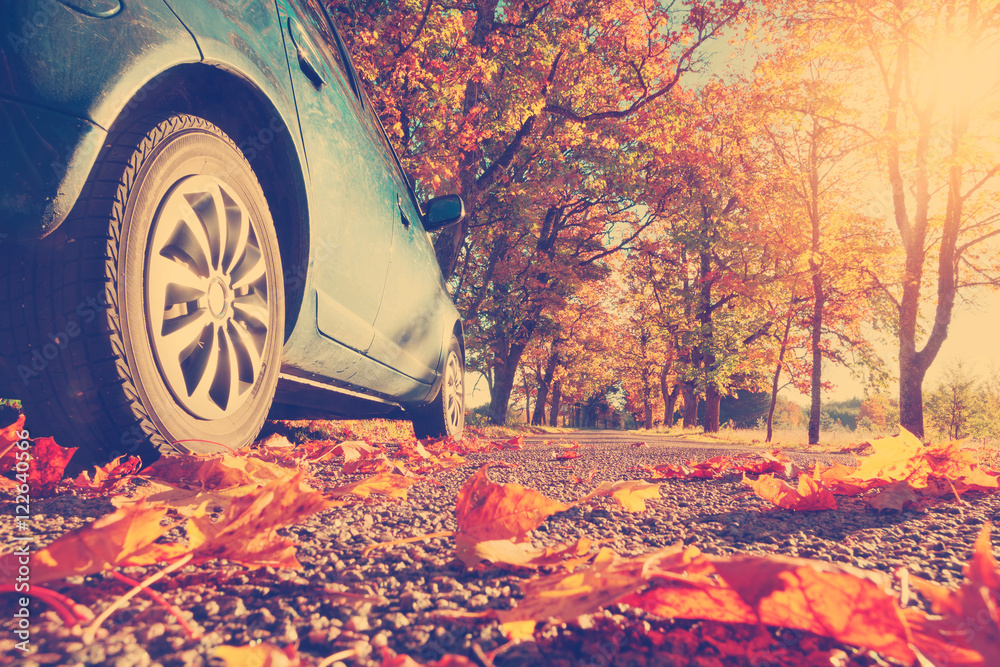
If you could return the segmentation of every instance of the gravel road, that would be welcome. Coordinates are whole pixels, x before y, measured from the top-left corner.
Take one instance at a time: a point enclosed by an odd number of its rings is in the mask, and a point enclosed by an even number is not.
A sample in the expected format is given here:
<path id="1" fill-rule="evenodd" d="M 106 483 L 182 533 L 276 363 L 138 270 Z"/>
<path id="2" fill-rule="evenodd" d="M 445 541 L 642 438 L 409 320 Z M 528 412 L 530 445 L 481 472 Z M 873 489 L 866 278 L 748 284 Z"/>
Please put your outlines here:
<path id="1" fill-rule="evenodd" d="M 286 530 L 299 544 L 300 571 L 250 570 L 226 563 L 181 569 L 155 586 L 205 633 L 199 640 L 190 640 L 163 607 L 139 596 L 104 624 L 109 632 L 88 647 L 35 604 L 32 642 L 36 652 L 26 661 L 14 649 L 9 630 L 0 640 L 6 665 L 213 665 L 213 647 L 265 640 L 279 645 L 294 644 L 315 663 L 341 652 L 332 665 L 377 665 L 384 646 L 426 663 L 453 652 L 474 659 L 506 643 L 495 621 L 442 620 L 439 610 L 480 610 L 515 606 L 526 574 L 494 569 L 478 572 L 454 562 L 450 537 L 361 554 L 369 544 L 455 529 L 455 497 L 460 485 L 486 461 L 506 461 L 516 466 L 489 470 L 495 482 L 517 482 L 565 502 L 579 498 L 600 482 L 641 478 L 635 466 L 700 460 L 744 450 L 650 436 L 646 447 L 631 447 L 635 435 L 587 434 L 564 436 L 582 442 L 579 459 L 558 462 L 553 455 L 565 451 L 552 436 L 530 437 L 523 450 L 468 455 L 467 466 L 439 473 L 412 488 L 406 501 L 379 499 L 326 511 Z M 558 544 L 587 535 L 626 555 L 637 555 L 682 541 L 711 554 L 781 554 L 822 559 L 890 573 L 904 565 L 910 572 L 955 586 L 983 522 L 1000 517 L 1000 494 L 947 502 L 919 510 L 876 514 L 860 499 L 842 497 L 840 510 L 801 514 L 772 508 L 746 491 L 737 474 L 714 480 L 664 480 L 660 500 L 648 501 L 647 511 L 631 515 L 604 498 L 553 516 L 533 534 L 537 546 Z M 884 664 L 864 652 L 803 633 L 773 630 L 769 642 L 755 628 L 688 621 L 665 621 L 619 604 L 575 623 L 540 625 L 534 641 L 511 647 L 496 656 L 495 665 L 727 665 Z M 72 495 L 34 502 L 35 548 L 113 509 L 107 499 L 84 500 Z M 74 578 L 55 589 L 97 611 L 128 589 L 107 575 Z M 352 481 L 335 463 L 317 466 L 319 490 Z M 796 464 L 837 460 L 849 462 L 851 456 L 789 452 Z M 582 475 L 597 470 L 589 484 L 572 483 L 569 475 Z M 134 579 L 149 575 L 142 567 L 123 571 Z M 1 502 L 0 513 L 13 518 L 13 503 Z M 3 521 L 4 542 L 9 543 L 12 522 Z M 766 645 L 764 653 L 734 647 Z"/>

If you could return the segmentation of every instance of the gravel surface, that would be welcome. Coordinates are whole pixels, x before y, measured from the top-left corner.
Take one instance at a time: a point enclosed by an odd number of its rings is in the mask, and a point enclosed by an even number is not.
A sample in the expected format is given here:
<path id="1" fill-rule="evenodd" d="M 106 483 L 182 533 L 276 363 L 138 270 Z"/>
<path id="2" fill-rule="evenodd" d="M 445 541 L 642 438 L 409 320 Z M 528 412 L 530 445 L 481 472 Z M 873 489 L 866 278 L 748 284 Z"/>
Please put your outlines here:
<path id="1" fill-rule="evenodd" d="M 574 501 L 602 481 L 642 478 L 634 466 L 684 462 L 746 451 L 649 440 L 649 447 L 633 448 L 620 439 L 589 439 L 574 461 L 553 460 L 564 449 L 555 443 L 533 443 L 522 450 L 467 455 L 469 465 L 436 474 L 410 489 L 408 501 L 379 498 L 326 511 L 284 531 L 297 541 L 302 570 L 251 570 L 223 562 L 179 570 L 153 586 L 205 632 L 199 640 L 188 639 L 175 619 L 161 606 L 142 596 L 113 614 L 96 642 L 87 647 L 40 604 L 33 605 L 33 653 L 26 661 L 13 648 L 7 611 L 0 643 L 5 665 L 216 665 L 212 647 L 267 640 L 281 646 L 295 644 L 316 662 L 341 651 L 354 654 L 332 665 L 378 664 L 383 646 L 426 663 L 455 652 L 474 659 L 506 643 L 495 620 L 444 620 L 436 611 L 505 609 L 516 605 L 526 573 L 499 569 L 471 570 L 453 560 L 453 540 L 444 538 L 361 554 L 369 544 L 455 529 L 455 496 L 462 483 L 486 461 L 506 461 L 517 466 L 489 470 L 494 482 L 517 482 L 561 501 Z M 1000 495 L 951 500 L 918 510 L 878 514 L 866 508 L 864 499 L 839 497 L 840 510 L 804 514 L 773 509 L 742 486 L 739 474 L 713 480 L 663 480 L 660 500 L 647 501 L 647 511 L 630 515 L 605 497 L 551 517 L 533 535 L 536 546 L 553 545 L 587 535 L 625 555 L 639 555 L 680 541 L 712 554 L 781 554 L 827 560 L 890 573 L 903 566 L 925 578 L 956 586 L 982 524 L 1000 517 Z M 539 625 L 535 641 L 511 647 L 496 656 L 495 665 L 596 665 L 881 664 L 863 651 L 794 631 L 772 630 L 766 638 L 758 628 L 702 622 L 663 620 L 619 604 L 574 623 Z M 33 501 L 34 548 L 40 548 L 60 535 L 114 509 L 108 500 L 63 496 Z M 73 578 L 53 588 L 98 612 L 129 588 L 106 575 Z M 337 462 L 317 465 L 317 489 L 330 488 L 360 478 L 343 476 Z M 796 463 L 851 461 L 851 455 L 789 453 Z M 10 544 L 14 503 L 0 502 L 5 543 Z M 126 567 L 124 574 L 140 580 L 153 570 Z M 597 471 L 588 484 L 572 483 L 570 475 L 583 475 Z"/>

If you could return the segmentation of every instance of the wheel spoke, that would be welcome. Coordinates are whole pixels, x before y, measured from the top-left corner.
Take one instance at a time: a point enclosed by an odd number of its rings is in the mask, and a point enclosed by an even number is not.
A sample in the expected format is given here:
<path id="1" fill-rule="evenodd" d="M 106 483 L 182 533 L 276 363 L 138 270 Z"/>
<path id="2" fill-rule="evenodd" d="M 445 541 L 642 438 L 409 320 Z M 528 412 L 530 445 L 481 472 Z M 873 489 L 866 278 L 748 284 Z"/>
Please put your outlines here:
<path id="1" fill-rule="evenodd" d="M 221 270 L 226 274 L 231 274 L 238 261 L 244 259 L 248 241 L 251 231 L 249 221 L 246 214 L 240 206 L 222 190 L 221 194 L 225 208 L 226 243 L 221 265 Z"/>
<path id="2" fill-rule="evenodd" d="M 188 206 L 178 206 L 181 217 L 177 220 L 177 224 L 170 237 L 161 247 L 158 254 L 183 266 L 194 275 L 206 278 L 211 274 L 211 253 L 209 240 L 196 212 Z"/>
<path id="3" fill-rule="evenodd" d="M 199 338 L 185 349 L 181 357 L 180 365 L 188 397 L 198 401 L 204 401 L 207 396 L 209 387 L 218 363 L 218 348 L 214 343 L 216 326 L 209 324 L 203 330 Z"/>
<path id="4" fill-rule="evenodd" d="M 233 318 L 244 324 L 248 330 L 259 331 L 266 331 L 269 315 L 267 303 L 257 292 L 252 292 L 243 296 L 236 297 L 233 302 L 234 313 Z"/>
<path id="5" fill-rule="evenodd" d="M 242 257 L 238 261 L 230 275 L 232 289 L 239 290 L 250 286 L 256 283 L 265 276 L 266 268 L 265 262 L 259 250 L 254 245 L 247 243 Z"/>
<path id="6" fill-rule="evenodd" d="M 228 332 L 239 362 L 239 375 L 242 381 L 252 383 L 260 370 L 264 345 L 266 341 L 266 332 L 251 333 L 242 323 L 232 319 L 228 324 Z"/>

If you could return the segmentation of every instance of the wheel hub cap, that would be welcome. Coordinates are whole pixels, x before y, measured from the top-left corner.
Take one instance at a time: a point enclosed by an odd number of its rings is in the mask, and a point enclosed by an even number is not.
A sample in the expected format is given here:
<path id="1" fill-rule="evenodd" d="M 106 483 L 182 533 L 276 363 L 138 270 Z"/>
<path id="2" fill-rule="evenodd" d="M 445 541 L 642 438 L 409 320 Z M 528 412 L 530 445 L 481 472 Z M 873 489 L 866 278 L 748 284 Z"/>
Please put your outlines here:
<path id="1" fill-rule="evenodd" d="M 209 310 L 216 319 L 220 319 L 224 316 L 228 307 L 227 292 L 224 284 L 220 278 L 214 278 L 209 285 L 207 296 Z"/>
<path id="2" fill-rule="evenodd" d="M 270 327 L 266 263 L 259 246 L 256 221 L 236 193 L 217 177 L 189 176 L 175 184 L 161 202 L 149 236 L 144 283 L 144 306 L 151 348 L 165 384 L 181 406 L 197 418 L 220 419 L 231 415 L 246 403 L 259 376 Z"/>

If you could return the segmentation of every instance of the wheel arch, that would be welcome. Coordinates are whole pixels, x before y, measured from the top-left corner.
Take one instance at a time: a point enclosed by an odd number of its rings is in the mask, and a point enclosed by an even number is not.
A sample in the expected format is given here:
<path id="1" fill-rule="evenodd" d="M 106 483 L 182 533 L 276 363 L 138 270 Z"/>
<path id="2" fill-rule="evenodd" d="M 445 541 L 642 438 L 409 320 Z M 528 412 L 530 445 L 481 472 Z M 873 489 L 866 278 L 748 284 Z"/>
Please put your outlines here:
<path id="1" fill-rule="evenodd" d="M 305 176 L 296 139 L 299 132 L 298 121 L 294 114 L 283 114 L 263 92 L 248 80 L 224 69 L 200 63 L 179 65 L 162 72 L 141 88 L 123 108 L 109 130 L 111 135 L 121 126 L 140 117 L 170 113 L 186 113 L 203 118 L 217 126 L 233 140 L 244 154 L 258 179 L 268 202 L 278 239 L 285 290 L 285 341 L 290 335 L 300 314 L 305 288 L 305 270 L 308 264 L 310 238 Z"/>

